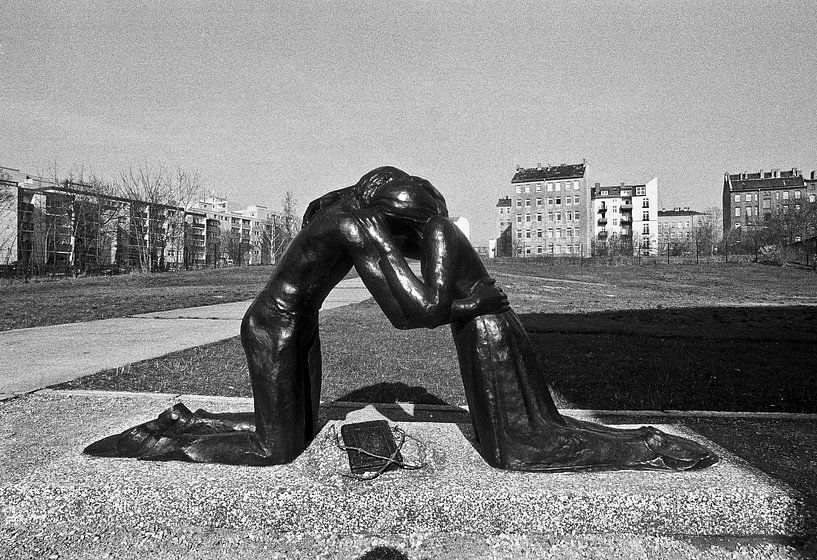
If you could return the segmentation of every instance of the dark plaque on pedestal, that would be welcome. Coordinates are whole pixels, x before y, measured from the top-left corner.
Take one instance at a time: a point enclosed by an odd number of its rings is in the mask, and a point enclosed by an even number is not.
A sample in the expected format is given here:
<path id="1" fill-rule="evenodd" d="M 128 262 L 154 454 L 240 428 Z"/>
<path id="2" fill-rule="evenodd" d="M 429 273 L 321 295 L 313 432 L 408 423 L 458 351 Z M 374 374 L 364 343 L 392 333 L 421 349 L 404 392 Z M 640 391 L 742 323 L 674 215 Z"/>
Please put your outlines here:
<path id="1" fill-rule="evenodd" d="M 402 458 L 398 450 L 388 422 L 384 420 L 370 421 L 350 424 L 346 424 L 341 427 L 341 433 L 349 458 L 350 468 L 353 473 L 358 473 L 376 471 L 389 470 L 397 467 L 395 463 L 402 463 Z M 360 449 L 366 452 L 358 451 Z"/>

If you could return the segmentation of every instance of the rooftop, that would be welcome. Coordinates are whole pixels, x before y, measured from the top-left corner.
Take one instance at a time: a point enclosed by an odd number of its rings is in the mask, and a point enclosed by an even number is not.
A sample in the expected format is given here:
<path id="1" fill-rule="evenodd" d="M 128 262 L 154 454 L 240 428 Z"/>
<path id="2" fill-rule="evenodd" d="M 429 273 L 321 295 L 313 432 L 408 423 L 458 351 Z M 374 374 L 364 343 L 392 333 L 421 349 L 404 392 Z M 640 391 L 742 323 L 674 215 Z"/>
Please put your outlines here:
<path id="1" fill-rule="evenodd" d="M 507 197 L 501 198 L 499 199 L 496 205 L 498 207 L 508 207 L 512 206 L 512 202 L 510 198 L 511 197 L 505 196 Z"/>
<path id="2" fill-rule="evenodd" d="M 767 171 L 761 169 L 757 172 L 732 174 L 726 173 L 728 183 L 731 191 L 762 190 L 770 190 L 792 188 L 800 188 L 804 186 L 804 180 L 800 171 L 796 167 L 789 170 L 772 169 Z"/>
<path id="3" fill-rule="evenodd" d="M 634 185 L 628 185 L 624 184 L 612 186 L 600 186 L 597 182 L 596 186 L 591 189 L 591 198 L 619 198 L 623 196 L 632 196 L 635 191 L 635 187 L 644 187 L 644 184 Z M 629 194 L 622 195 L 621 190 L 629 191 Z M 602 191 L 606 191 L 608 194 L 601 194 Z"/>
<path id="4" fill-rule="evenodd" d="M 566 164 L 562 163 L 554 166 L 541 166 L 541 164 L 534 168 L 524 168 L 518 167 L 516 172 L 512 179 L 512 183 L 565 179 L 576 178 L 583 178 L 585 173 L 586 163 L 572 164 Z"/>
<path id="5" fill-rule="evenodd" d="M 658 218 L 665 217 L 686 216 L 703 215 L 706 213 L 693 210 L 689 208 L 675 208 L 668 210 L 662 208 L 662 209 L 658 211 Z"/>

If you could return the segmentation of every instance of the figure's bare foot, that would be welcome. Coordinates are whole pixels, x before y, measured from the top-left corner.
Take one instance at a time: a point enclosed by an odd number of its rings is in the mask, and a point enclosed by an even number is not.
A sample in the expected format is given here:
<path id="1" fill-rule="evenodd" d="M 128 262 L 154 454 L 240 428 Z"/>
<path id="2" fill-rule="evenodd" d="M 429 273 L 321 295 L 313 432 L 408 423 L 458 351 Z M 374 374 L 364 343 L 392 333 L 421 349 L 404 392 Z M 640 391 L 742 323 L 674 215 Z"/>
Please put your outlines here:
<path id="1" fill-rule="evenodd" d="M 643 427 L 631 430 L 604 431 L 605 426 L 591 425 L 592 429 L 577 428 L 574 420 L 569 426 L 554 426 L 549 431 L 524 438 L 515 438 L 512 445 L 508 446 L 509 454 L 507 464 L 497 466 L 514 470 L 548 471 L 601 470 L 688 470 L 704 468 L 718 462 L 717 456 L 696 442 L 677 436 L 670 435 L 651 427 Z"/>

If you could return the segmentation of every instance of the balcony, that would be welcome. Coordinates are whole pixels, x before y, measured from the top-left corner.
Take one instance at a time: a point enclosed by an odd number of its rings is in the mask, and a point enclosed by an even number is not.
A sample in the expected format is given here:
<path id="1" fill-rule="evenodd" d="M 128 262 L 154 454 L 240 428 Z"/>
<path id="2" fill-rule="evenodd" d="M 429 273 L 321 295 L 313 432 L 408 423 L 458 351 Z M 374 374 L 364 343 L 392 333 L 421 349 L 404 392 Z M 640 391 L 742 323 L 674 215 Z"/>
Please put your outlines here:
<path id="1" fill-rule="evenodd" d="M 606 213 L 607 209 L 606 206 L 602 206 L 598 209 L 598 213 L 602 214 Z"/>
<path id="2" fill-rule="evenodd" d="M 633 207 L 632 202 L 623 202 L 620 207 L 621 211 L 632 211 Z"/>
<path id="3" fill-rule="evenodd" d="M 598 225 L 603 226 L 605 226 L 608 222 L 608 221 L 605 217 L 601 217 L 598 221 Z"/>
<path id="4" fill-rule="evenodd" d="M 607 239 L 608 235 L 608 232 L 605 230 L 603 230 L 598 233 L 598 239 Z"/>

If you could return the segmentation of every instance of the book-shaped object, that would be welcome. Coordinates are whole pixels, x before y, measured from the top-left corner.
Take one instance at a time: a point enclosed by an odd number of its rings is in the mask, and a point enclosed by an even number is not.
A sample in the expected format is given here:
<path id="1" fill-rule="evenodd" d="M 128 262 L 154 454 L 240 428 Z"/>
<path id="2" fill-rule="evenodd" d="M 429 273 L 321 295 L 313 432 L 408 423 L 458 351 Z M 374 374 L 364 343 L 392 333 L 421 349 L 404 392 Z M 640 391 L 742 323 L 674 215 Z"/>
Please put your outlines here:
<path id="1" fill-rule="evenodd" d="M 341 433 L 347 452 L 352 473 L 357 473 L 395 469 L 396 464 L 388 462 L 388 458 L 393 457 L 393 461 L 402 462 L 402 458 L 398 450 L 391 430 L 386 420 L 377 420 L 358 423 L 344 424 L 341 428 Z M 352 448 L 362 449 L 367 453 L 364 453 Z"/>

